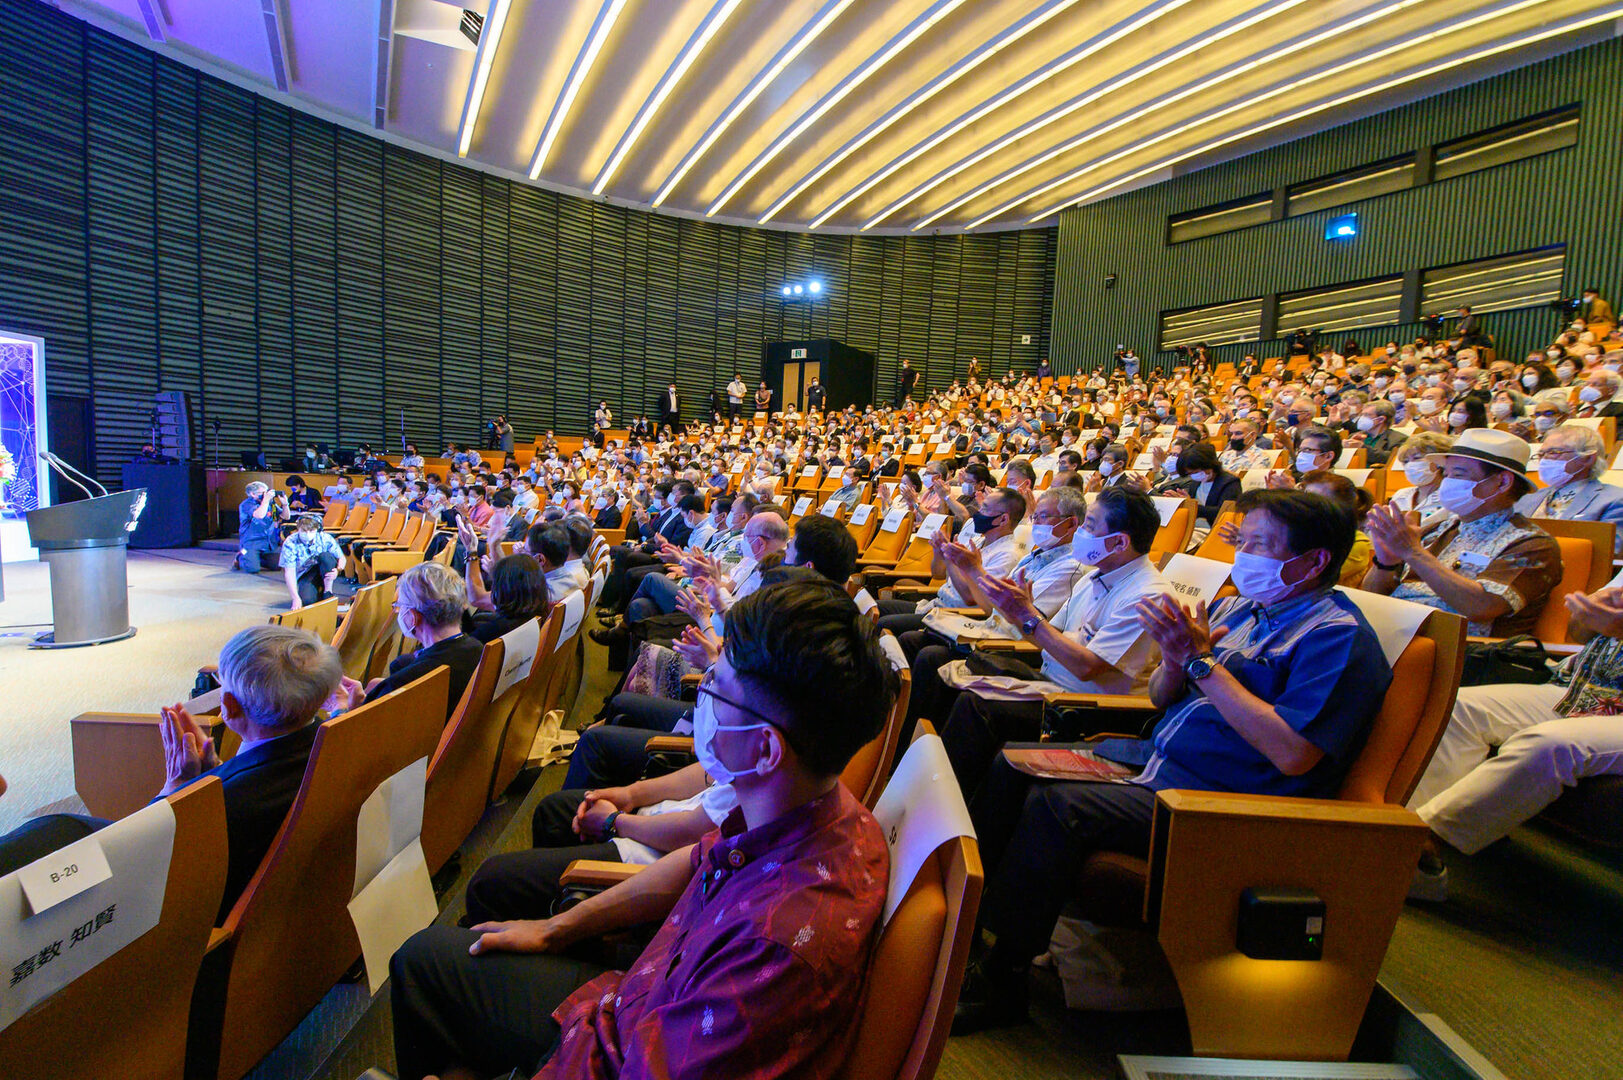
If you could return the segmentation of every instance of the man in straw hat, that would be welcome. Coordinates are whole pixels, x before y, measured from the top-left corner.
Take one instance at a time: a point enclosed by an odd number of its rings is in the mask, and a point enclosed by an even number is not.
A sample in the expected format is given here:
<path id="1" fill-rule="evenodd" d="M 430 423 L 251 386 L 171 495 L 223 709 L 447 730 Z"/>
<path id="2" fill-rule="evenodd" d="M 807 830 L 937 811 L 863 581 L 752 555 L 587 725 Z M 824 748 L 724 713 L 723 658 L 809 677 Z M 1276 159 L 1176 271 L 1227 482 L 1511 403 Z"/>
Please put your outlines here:
<path id="1" fill-rule="evenodd" d="M 1534 487 L 1526 474 L 1530 444 L 1510 433 L 1489 429 L 1467 429 L 1446 452 L 1426 456 L 1443 471 L 1437 497 L 1450 515 L 1423 536 L 1415 518 L 1387 505 L 1372 509 L 1365 523 L 1374 548 L 1372 563 L 1361 588 L 1465 615 L 1471 635 L 1505 637 L 1530 630 L 1561 573 L 1561 558 L 1556 540 L 1515 510 L 1516 500 Z"/>

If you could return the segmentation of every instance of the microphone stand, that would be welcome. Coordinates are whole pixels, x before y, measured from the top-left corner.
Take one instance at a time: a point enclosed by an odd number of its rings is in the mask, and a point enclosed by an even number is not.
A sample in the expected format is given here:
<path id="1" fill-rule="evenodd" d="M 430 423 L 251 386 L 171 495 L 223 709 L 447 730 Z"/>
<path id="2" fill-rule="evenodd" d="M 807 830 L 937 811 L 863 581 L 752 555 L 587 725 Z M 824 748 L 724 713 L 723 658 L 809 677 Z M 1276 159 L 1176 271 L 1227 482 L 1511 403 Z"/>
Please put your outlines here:
<path id="1" fill-rule="evenodd" d="M 103 496 L 109 494 L 108 489 L 93 477 L 78 470 L 73 466 L 52 452 L 46 451 L 57 464 L 85 480 L 87 480 L 101 490 Z"/>
<path id="2" fill-rule="evenodd" d="M 59 475 L 83 491 L 87 498 L 97 498 L 93 493 L 59 465 L 52 455 L 45 451 L 40 451 L 38 455 L 45 462 Z"/>

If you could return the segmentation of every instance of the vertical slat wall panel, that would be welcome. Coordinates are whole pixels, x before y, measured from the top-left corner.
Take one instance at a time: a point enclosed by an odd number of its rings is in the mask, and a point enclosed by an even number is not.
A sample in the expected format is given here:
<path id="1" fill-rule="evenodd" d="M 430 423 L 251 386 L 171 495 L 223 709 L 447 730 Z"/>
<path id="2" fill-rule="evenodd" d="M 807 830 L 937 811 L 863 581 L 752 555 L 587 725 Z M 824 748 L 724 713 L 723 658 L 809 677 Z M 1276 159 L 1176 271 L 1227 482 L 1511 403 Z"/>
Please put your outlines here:
<path id="1" fill-rule="evenodd" d="M 90 39 L 85 76 L 86 98 L 89 299 L 93 384 L 99 417 L 95 433 L 96 460 L 114 462 L 149 439 L 152 396 L 158 385 L 155 283 L 156 279 L 153 67 L 149 53 L 127 43 L 100 36 Z"/>
<path id="2" fill-rule="evenodd" d="M 608 398 L 622 421 L 653 408 L 656 395 L 675 377 L 693 415 L 738 370 L 754 387 L 765 341 L 828 334 L 877 355 L 881 397 L 891 394 L 900 355 L 925 365 L 929 386 L 945 385 L 972 351 L 1010 349 L 1006 334 L 1046 317 L 1055 230 L 941 238 L 789 233 L 678 219 L 560 195 L 429 158 L 259 97 L 108 35 L 33 0 L 0 0 L 10 31 L 0 43 L 0 327 L 46 337 L 52 393 L 93 395 L 97 471 L 107 482 L 145 436 L 152 392 L 177 389 L 191 396 L 195 451 L 213 461 L 212 419 L 221 421 L 220 456 L 229 466 L 243 449 L 289 458 L 307 441 L 395 448 L 403 409 L 409 437 L 426 452 L 449 440 L 479 442 L 483 420 L 505 411 L 523 440 L 547 429 L 582 432 L 598 399 Z M 780 285 L 817 277 L 827 286 L 815 304 L 783 305 Z M 953 269 L 936 272 L 937 249 Z"/>
<path id="3" fill-rule="evenodd" d="M 1107 362 L 1118 342 L 1151 356 L 1161 311 L 1319 287 L 1567 243 L 1566 292 L 1592 284 L 1616 290 L 1623 281 L 1623 245 L 1619 236 L 1617 148 L 1623 141 L 1623 41 L 1600 43 L 1326 131 L 1060 214 L 1053 357 L 1062 373 Z M 1575 147 L 1327 210 L 1171 246 L 1165 243 L 1166 219 L 1172 215 L 1306 180 L 1470 134 L 1573 103 L 1582 103 L 1579 143 Z M 1488 314 L 1483 325 L 1497 337 L 1502 354 L 1521 354 L 1552 337 L 1557 322 L 1547 310 Z M 1350 241 L 1324 241 L 1325 219 L 1350 210 L 1359 213 L 1360 236 Z M 1413 335 L 1413 327 L 1371 329 L 1352 335 L 1365 344 Z M 1220 359 L 1236 357 L 1257 346 L 1236 344 L 1215 349 Z M 1120 276 L 1111 290 L 1102 283 L 1112 271 Z"/>
<path id="4" fill-rule="evenodd" d="M 294 419 L 297 441 L 333 443 L 338 427 L 337 335 L 337 230 L 332 184 L 336 163 L 335 129 L 301 114 L 294 114 L 291 135 L 290 197 L 292 346 Z"/>

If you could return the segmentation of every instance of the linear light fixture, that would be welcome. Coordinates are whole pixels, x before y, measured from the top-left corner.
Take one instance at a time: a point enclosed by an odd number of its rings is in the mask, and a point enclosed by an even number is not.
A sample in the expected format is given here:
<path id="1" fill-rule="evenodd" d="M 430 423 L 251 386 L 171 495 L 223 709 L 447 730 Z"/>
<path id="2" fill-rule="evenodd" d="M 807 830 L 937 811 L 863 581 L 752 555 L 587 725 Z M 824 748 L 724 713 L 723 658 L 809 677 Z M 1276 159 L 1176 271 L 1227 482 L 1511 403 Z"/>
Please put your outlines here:
<path id="1" fill-rule="evenodd" d="M 892 59 L 945 18 L 964 4 L 966 0 L 936 0 L 935 4 L 901 33 L 892 38 L 880 52 L 871 56 L 854 72 L 847 76 L 754 159 L 747 168 L 730 183 L 705 213 L 713 217 L 755 175 L 832 108 L 857 89 Z"/>
<path id="2" fill-rule="evenodd" d="M 479 38 L 474 70 L 465 101 L 460 124 L 458 157 L 468 156 L 474 131 L 487 87 L 503 28 L 511 6 L 511 0 L 492 0 Z"/>
<path id="3" fill-rule="evenodd" d="M 1050 4 L 986 43 L 896 106 L 824 161 L 775 202 L 758 221 L 765 225 L 779 212 L 839 163 L 1002 50 L 1075 5 L 1080 0 L 1053 0 Z"/>
<path id="4" fill-rule="evenodd" d="M 711 11 L 706 20 L 689 40 L 681 53 L 640 109 L 631 126 L 619 141 L 592 188 L 592 195 L 601 195 L 658 110 L 695 61 L 739 6 L 743 0 L 722 0 Z"/>
<path id="5" fill-rule="evenodd" d="M 911 190 L 861 227 L 866 230 L 958 174 L 1027 137 L 1197 51 L 1211 46 L 1252 26 L 1301 4 L 1304 0 L 1279 0 L 1240 19 L 1234 20 L 1199 38 L 1189 41 L 1097 86 L 1091 91 L 1023 124 Z"/>
<path id="6" fill-rule="evenodd" d="M 736 99 L 719 121 L 712 125 L 698 145 L 691 149 L 658 192 L 650 205 L 654 208 L 661 206 L 684 176 L 731 125 L 797 56 L 809 47 L 855 0 L 831 0 L 819 16 L 783 49 L 771 65 L 754 80 L 741 96 Z"/>
<path id="7" fill-rule="evenodd" d="M 912 231 L 923 228 L 956 209 L 1047 161 L 1141 118 L 1164 110 L 1172 104 L 1239 77 L 1277 58 L 1281 48 L 1271 46 L 1267 51 L 1181 88 L 1128 112 L 1105 124 L 1088 130 L 989 180 L 913 224 Z M 1422 0 L 1398 0 L 1381 8 L 1368 11 L 1350 20 L 1334 24 L 1287 45 L 1293 51 L 1303 50 L 1414 5 Z M 1341 70 L 1364 63 L 1409 46 L 1413 41 L 1405 41 L 1365 55 L 1334 69 Z M 1037 189 L 977 220 L 978 224 L 1040 194 L 1044 189 Z M 1095 163 L 1094 167 L 1116 159 L 1111 158 Z M 1523 0 L 1521 7 L 1537 0 Z"/>
<path id="8" fill-rule="evenodd" d="M 1185 6 L 1191 0 L 1166 0 L 1162 5 L 1136 13 L 1132 18 L 1028 75 L 997 95 L 978 106 L 899 156 L 857 187 L 849 191 L 812 221 L 811 228 L 819 227 L 843 207 L 912 161 L 975 122 L 1111 45 L 1156 20 Z M 898 208 L 892 205 L 879 217 L 863 226 L 864 231 Z"/>
<path id="9" fill-rule="evenodd" d="M 532 160 L 528 174 L 530 179 L 538 179 L 565 120 L 583 83 L 627 0 L 606 0 L 570 72 L 564 88 L 554 106 Z"/>
<path id="10" fill-rule="evenodd" d="M 1028 219 L 1026 224 L 1035 224 L 1073 205 L 1081 203 L 1143 176 L 1220 147 L 1329 109 L 1474 62 L 1623 16 L 1623 5 L 1618 5 L 1451 59 L 1301 109 L 1185 151 L 1057 204 Z M 1458 26 L 1437 33 L 1455 33 Z"/>

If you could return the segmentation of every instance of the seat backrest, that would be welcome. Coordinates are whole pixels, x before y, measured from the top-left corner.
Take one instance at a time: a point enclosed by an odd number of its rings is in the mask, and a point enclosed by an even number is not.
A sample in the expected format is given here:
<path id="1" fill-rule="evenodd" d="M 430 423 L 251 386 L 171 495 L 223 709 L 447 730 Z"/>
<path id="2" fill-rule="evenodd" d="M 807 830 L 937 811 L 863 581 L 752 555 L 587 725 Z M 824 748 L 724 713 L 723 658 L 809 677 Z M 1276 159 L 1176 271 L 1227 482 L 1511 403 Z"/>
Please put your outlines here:
<path id="1" fill-rule="evenodd" d="M 1436 610 L 1430 614 L 1393 666 L 1393 678 L 1363 746 L 1344 778 L 1338 797 L 1348 801 L 1403 804 L 1414 790 L 1448 723 L 1463 669 L 1466 626 L 1462 616 Z"/>
<path id="2" fill-rule="evenodd" d="M 505 642 L 499 638 L 485 644 L 480 660 L 446 726 L 428 766 L 421 841 L 430 874 L 439 870 L 478 824 L 486 808 L 489 783 L 501 745 L 504 723 L 497 720 L 490 706 L 505 660 Z"/>
<path id="3" fill-rule="evenodd" d="M 292 1031 L 360 955 L 360 945 L 347 909 L 354 887 L 358 816 L 362 804 L 381 783 L 418 759 L 432 754 L 444 727 L 450 672 L 442 666 L 415 682 L 323 724 L 317 734 L 301 788 L 267 856 L 224 923 L 229 938 L 209 956 L 193 1010 L 193 1058 L 202 1075 L 237 1080 Z M 218 1054 L 218 1071 L 205 1067 Z"/>
<path id="4" fill-rule="evenodd" d="M 371 509 L 364 503 L 355 503 L 344 519 L 341 531 L 348 533 L 357 533 L 365 527 L 371 515 Z"/>
<path id="5" fill-rule="evenodd" d="M 393 543 L 400 540 L 407 524 L 413 520 L 413 516 L 408 513 L 396 512 L 390 518 L 378 537 L 380 543 Z"/>
<path id="6" fill-rule="evenodd" d="M 379 639 L 394 621 L 393 605 L 397 580 L 391 577 L 360 589 L 353 595 L 349 611 L 333 636 L 332 643 L 338 650 L 347 676 L 360 680 L 364 678 Z"/>
<path id="7" fill-rule="evenodd" d="M 847 530 L 856 542 L 858 551 L 863 552 L 873 539 L 882 518 L 881 509 L 871 503 L 859 503 L 851 512 L 846 522 Z"/>
<path id="8" fill-rule="evenodd" d="M 1159 528 L 1151 549 L 1151 554 L 1184 552 L 1192 535 L 1196 517 L 1194 499 L 1186 498 L 1181 501 L 1167 522 Z"/>
<path id="9" fill-rule="evenodd" d="M 376 540 L 385 532 L 394 519 L 401 516 L 392 512 L 386 508 L 379 508 L 367 521 L 366 525 L 362 532 L 363 537 Z"/>
<path id="10" fill-rule="evenodd" d="M 868 969 L 868 992 L 864 997 L 852 1050 L 837 1075 L 844 1080 L 926 1080 L 934 1075 L 947 1038 L 967 962 L 984 878 L 977 845 L 971 837 L 956 837 L 942 844 L 921 866 L 907 894 L 882 930 Z"/>
<path id="11" fill-rule="evenodd" d="M 911 681 L 910 672 L 905 666 L 897 669 L 899 684 L 898 696 L 887 717 L 885 727 L 877 737 L 857 751 L 842 772 L 841 780 L 851 792 L 870 809 L 875 805 L 891 773 L 901 732 L 905 722 L 910 697 Z"/>
<path id="12" fill-rule="evenodd" d="M 529 675 L 502 695 L 492 706 L 492 711 L 504 728 L 494 770 L 490 778 L 488 797 L 492 802 L 500 796 L 524 767 L 544 713 L 543 707 L 548 688 L 567 652 L 559 647 L 562 628 L 566 617 L 566 603 L 553 604 L 550 614 L 542 626 L 540 643 Z"/>
<path id="13" fill-rule="evenodd" d="M 1199 557 L 1232 563 L 1235 555 L 1234 547 L 1218 538 L 1219 526 L 1225 523 L 1239 524 L 1244 515 L 1235 510 L 1233 500 L 1224 502 L 1215 518 L 1211 529 L 1201 543 L 1195 554 Z"/>
<path id="14" fill-rule="evenodd" d="M 1603 588 L 1612 577 L 1612 561 L 1615 526 L 1611 523 L 1537 517 L 1532 521 L 1556 538 L 1562 557 L 1562 576 L 1548 596 L 1532 632 L 1540 641 L 1558 644 L 1571 643 L 1565 597 L 1573 592 L 1591 593 Z"/>
<path id="15" fill-rule="evenodd" d="M 322 528 L 329 531 L 337 528 L 344 520 L 351 508 L 347 503 L 335 500 L 328 503 L 323 516 Z"/>
<path id="16" fill-rule="evenodd" d="M 77 1080 L 84 1077 L 118 1077 L 130 1080 L 178 1080 L 184 1074 L 189 1004 L 225 884 L 227 844 L 222 783 L 211 776 L 168 797 L 176 828 L 158 925 L 17 1018 L 0 1037 L 0 1076 L 38 1080 Z"/>
<path id="17" fill-rule="evenodd" d="M 909 513 L 902 516 L 896 529 L 892 531 L 886 531 L 882 524 L 862 555 L 863 559 L 885 562 L 895 562 L 905 550 L 914 528 L 914 516 Z M 874 511 L 877 517 L 880 511 Z"/>
<path id="18" fill-rule="evenodd" d="M 269 621 L 273 624 L 312 631 L 325 642 L 330 642 L 335 635 L 338 618 L 338 598 L 334 596 L 314 604 L 306 605 L 297 610 L 272 615 Z"/>

